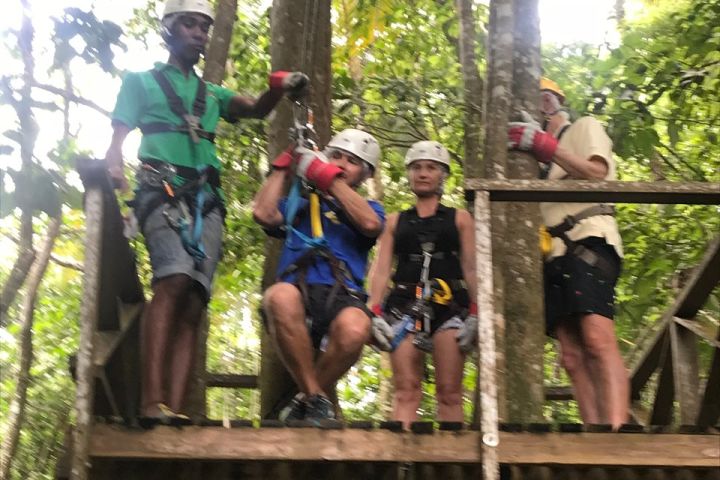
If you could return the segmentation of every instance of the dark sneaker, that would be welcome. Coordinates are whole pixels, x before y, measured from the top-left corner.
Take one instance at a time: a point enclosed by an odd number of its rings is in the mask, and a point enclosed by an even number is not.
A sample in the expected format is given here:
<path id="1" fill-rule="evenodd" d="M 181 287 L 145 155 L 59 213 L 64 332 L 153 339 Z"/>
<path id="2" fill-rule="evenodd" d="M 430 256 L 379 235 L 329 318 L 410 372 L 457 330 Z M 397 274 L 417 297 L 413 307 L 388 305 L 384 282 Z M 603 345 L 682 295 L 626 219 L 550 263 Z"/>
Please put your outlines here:
<path id="1" fill-rule="evenodd" d="M 307 407 L 305 419 L 313 423 L 317 423 L 323 420 L 335 420 L 334 405 L 327 397 L 317 394 L 307 398 Z"/>
<path id="2" fill-rule="evenodd" d="M 307 406 L 304 400 L 304 393 L 297 393 L 291 400 L 280 412 L 278 419 L 284 422 L 298 420 L 304 420 L 306 416 L 306 410 Z"/>

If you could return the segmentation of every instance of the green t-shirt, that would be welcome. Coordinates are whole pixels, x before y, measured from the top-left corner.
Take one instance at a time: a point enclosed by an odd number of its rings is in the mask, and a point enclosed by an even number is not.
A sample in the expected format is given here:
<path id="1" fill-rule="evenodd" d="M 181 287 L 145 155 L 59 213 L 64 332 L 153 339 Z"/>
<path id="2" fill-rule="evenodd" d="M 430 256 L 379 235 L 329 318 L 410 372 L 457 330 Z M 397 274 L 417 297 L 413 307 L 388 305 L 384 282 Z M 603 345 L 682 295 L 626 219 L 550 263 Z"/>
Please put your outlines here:
<path id="1" fill-rule="evenodd" d="M 149 70 L 144 72 L 129 72 L 124 77 L 112 117 L 113 124 L 119 122 L 133 129 L 143 124 L 162 122 L 182 126 L 185 122 L 171 110 L 165 95 Z M 220 162 L 216 154 L 215 145 L 210 141 L 202 138 L 196 145 L 188 134 L 177 132 L 163 132 L 143 135 L 138 154 L 139 159 L 164 161 L 178 166 L 191 167 L 210 165 L 220 170 Z M 207 83 L 206 106 L 205 112 L 200 120 L 204 131 L 214 132 L 220 117 L 228 119 L 230 102 L 235 93 L 218 85 Z M 200 79 L 193 70 L 187 77 L 175 66 L 159 62 L 154 67 L 166 76 L 176 93 L 182 100 L 187 111 L 191 112 Z"/>

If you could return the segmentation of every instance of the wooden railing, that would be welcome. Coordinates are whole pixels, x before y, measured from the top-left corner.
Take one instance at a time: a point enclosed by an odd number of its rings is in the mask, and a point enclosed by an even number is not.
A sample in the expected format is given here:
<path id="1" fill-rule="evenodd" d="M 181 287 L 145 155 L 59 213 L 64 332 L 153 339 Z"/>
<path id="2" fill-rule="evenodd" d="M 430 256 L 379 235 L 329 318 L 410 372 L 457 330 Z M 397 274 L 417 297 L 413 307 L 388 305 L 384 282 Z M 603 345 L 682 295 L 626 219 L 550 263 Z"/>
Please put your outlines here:
<path id="1" fill-rule="evenodd" d="M 701 182 L 676 183 L 668 182 L 625 182 L 566 180 L 500 180 L 468 179 L 464 185 L 469 198 L 474 201 L 479 318 L 479 341 L 478 372 L 480 379 L 480 423 L 482 438 L 480 446 L 485 478 L 496 479 L 498 470 L 498 412 L 496 378 L 495 319 L 491 225 L 492 202 L 557 202 L 720 204 L 720 184 Z M 720 348 L 715 344 L 713 359 L 702 400 L 698 402 L 699 373 L 697 363 L 695 329 L 687 327 L 712 290 L 720 281 L 720 272 L 717 239 L 710 247 L 705 258 L 692 279 L 663 320 L 663 326 L 654 339 L 642 361 L 632 371 L 632 390 L 635 398 L 654 371 L 662 364 L 662 371 L 650 423 L 671 424 L 674 400 L 679 402 L 681 411 L 680 416 L 683 422 L 708 425 L 717 422 L 720 409 Z"/>

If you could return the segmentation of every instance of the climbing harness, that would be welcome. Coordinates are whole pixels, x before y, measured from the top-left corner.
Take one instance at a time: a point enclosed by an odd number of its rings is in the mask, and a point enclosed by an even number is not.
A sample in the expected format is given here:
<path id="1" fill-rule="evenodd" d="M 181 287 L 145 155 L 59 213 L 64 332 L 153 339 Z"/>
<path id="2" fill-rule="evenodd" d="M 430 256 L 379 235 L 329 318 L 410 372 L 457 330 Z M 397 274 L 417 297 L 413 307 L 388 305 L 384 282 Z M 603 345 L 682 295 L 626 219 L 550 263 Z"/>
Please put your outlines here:
<path id="1" fill-rule="evenodd" d="M 138 216 L 139 225 L 143 225 L 149 214 L 160 205 L 164 204 L 163 215 L 167 222 L 179 235 L 186 251 L 199 263 L 207 257 L 202 241 L 203 225 L 203 217 L 219 205 L 223 214 L 224 210 L 219 193 L 219 172 L 214 168 L 207 165 L 200 165 L 195 168 L 178 166 L 165 162 L 141 158 L 143 162 L 139 174 L 139 182 L 142 188 L 148 188 L 161 193 L 151 201 Z M 161 89 L 172 112 L 183 121 L 184 125 L 177 125 L 165 122 L 152 122 L 139 125 L 144 135 L 168 132 L 177 132 L 189 135 L 193 154 L 202 138 L 214 143 L 215 134 L 204 130 L 200 121 L 206 109 L 207 84 L 198 77 L 198 86 L 192 105 L 192 113 L 187 111 L 180 96 L 176 93 L 166 76 L 159 69 L 154 69 L 150 72 Z M 213 194 L 212 201 L 207 203 L 208 185 Z M 176 186 L 177 176 L 185 180 L 182 185 Z"/>
<path id="2" fill-rule="evenodd" d="M 614 216 L 615 212 L 614 206 L 605 204 L 598 204 L 585 209 L 574 215 L 568 215 L 561 223 L 546 229 L 550 236 L 562 239 L 566 246 L 568 254 L 576 257 L 582 260 L 588 264 L 596 267 L 608 275 L 612 275 L 615 270 L 614 266 L 604 258 L 600 256 L 592 250 L 577 242 L 572 240 L 567 236 L 567 232 L 573 229 L 582 220 L 595 216 L 607 215 Z"/>
<path id="3" fill-rule="evenodd" d="M 203 130 L 200 120 L 206 111 L 206 100 L 207 86 L 204 80 L 198 77 L 198 86 L 192 106 L 192 113 L 187 111 L 182 100 L 175 91 L 166 76 L 159 69 L 152 69 L 151 73 L 161 89 L 172 112 L 185 123 L 181 125 L 177 125 L 166 122 L 150 122 L 139 125 L 141 132 L 145 135 L 169 132 L 175 132 L 188 134 L 195 145 L 202 139 L 214 142 L 216 133 Z"/>

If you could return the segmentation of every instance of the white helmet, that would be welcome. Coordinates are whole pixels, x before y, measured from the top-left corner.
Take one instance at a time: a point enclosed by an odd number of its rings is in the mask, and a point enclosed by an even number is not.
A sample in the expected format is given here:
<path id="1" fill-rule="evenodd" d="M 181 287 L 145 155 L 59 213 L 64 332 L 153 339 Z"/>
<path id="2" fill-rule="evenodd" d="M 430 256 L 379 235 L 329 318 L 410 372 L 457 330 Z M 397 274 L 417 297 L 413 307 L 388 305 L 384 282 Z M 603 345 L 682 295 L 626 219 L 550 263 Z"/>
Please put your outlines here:
<path id="1" fill-rule="evenodd" d="M 443 164 L 449 171 L 450 165 L 450 156 L 448 151 L 443 145 L 436 141 L 420 141 L 413 144 L 407 152 L 406 154 L 404 163 L 406 167 L 419 160 L 430 160 Z"/>
<path id="2" fill-rule="evenodd" d="M 357 129 L 345 129 L 334 136 L 327 145 L 326 149 L 336 148 L 346 151 L 358 157 L 367 163 L 375 170 L 379 161 L 381 152 L 380 147 L 376 139 L 368 133 Z"/>
<path id="3" fill-rule="evenodd" d="M 164 20 L 171 15 L 179 13 L 198 13 L 207 16 L 214 22 L 214 11 L 209 1 L 205 0 L 167 0 L 162 18 Z"/>

